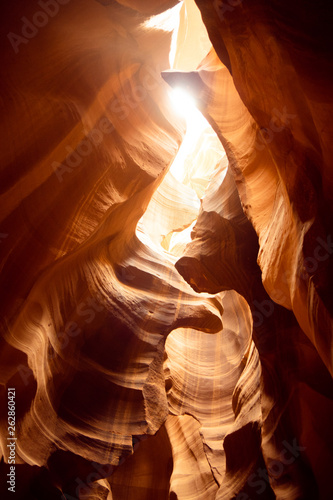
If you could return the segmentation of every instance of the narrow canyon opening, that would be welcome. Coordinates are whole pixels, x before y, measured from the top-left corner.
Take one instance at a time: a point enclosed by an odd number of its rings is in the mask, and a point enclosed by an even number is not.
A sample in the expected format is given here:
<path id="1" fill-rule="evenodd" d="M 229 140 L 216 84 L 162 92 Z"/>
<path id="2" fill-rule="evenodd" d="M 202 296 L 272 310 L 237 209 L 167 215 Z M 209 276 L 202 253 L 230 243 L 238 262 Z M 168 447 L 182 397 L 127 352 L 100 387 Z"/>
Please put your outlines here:
<path id="1" fill-rule="evenodd" d="M 330 474 L 333 464 L 332 233 L 332 73 L 331 6 L 324 0 L 315 5 L 284 0 L 183 0 L 42 0 L 35 2 L 19 1 L 1 8 L 1 130 L 0 296 L 1 497 L 28 500 L 247 500 L 251 499 L 326 500 L 333 496 Z"/>

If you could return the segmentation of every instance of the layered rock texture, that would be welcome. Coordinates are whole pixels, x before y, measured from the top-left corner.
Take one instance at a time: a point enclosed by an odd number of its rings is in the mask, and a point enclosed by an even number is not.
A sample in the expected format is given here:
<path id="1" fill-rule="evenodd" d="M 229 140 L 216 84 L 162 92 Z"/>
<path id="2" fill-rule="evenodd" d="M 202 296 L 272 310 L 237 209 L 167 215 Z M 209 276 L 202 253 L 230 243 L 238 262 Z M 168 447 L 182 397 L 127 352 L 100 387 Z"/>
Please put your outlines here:
<path id="1" fill-rule="evenodd" d="M 333 233 L 332 48 L 331 33 L 332 9 L 329 2 L 246 1 L 50 0 L 28 3 L 21 0 L 1 8 L 1 217 L 0 224 L 1 394 L 1 499 L 167 500 L 332 499 L 331 473 L 333 465 L 333 354 L 332 337 Z M 170 95 L 177 86 L 187 91 L 195 101 L 196 108 L 184 98 L 173 108 Z"/>

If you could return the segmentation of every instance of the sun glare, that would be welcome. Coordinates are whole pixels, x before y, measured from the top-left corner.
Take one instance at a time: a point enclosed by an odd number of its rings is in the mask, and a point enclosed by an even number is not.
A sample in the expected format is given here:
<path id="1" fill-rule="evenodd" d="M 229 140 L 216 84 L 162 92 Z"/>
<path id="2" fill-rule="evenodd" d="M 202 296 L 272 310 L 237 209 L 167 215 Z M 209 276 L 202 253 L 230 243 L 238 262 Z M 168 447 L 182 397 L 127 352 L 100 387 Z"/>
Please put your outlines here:
<path id="1" fill-rule="evenodd" d="M 187 175 L 186 172 L 187 168 L 186 163 L 186 159 L 195 149 L 199 139 L 205 131 L 211 127 L 196 106 L 196 100 L 192 95 L 183 88 L 179 87 L 175 87 L 170 90 L 170 95 L 174 111 L 186 121 L 186 133 L 179 151 L 170 169 L 171 172 L 181 183 Z"/>
<path id="2" fill-rule="evenodd" d="M 162 71 L 162 76 L 168 85 L 168 118 L 178 131 L 185 127 L 182 141 L 177 153 L 168 171 L 152 197 L 148 206 L 138 224 L 136 234 L 141 241 L 156 252 L 163 252 L 163 258 L 173 259 L 182 255 L 187 243 L 191 240 L 191 233 L 201 206 L 201 201 L 217 171 L 223 167 L 221 162 L 225 160 L 225 153 L 217 136 L 200 110 L 202 104 L 196 97 L 195 79 L 191 90 L 192 79 L 187 77 L 185 73 L 194 71 L 209 52 L 211 45 L 201 18 L 201 15 L 193 0 L 185 0 L 174 18 L 174 28 L 169 56 L 171 69 Z M 154 18 L 154 21 L 162 22 L 161 18 Z"/>
<path id="3" fill-rule="evenodd" d="M 180 87 L 172 88 L 170 92 L 173 106 L 176 113 L 182 115 L 187 121 L 191 121 L 193 118 L 197 119 L 199 114 L 201 115 L 196 106 L 196 102 L 193 96 L 184 89 Z"/>
<path id="4" fill-rule="evenodd" d="M 198 137 L 209 125 L 207 121 L 197 107 L 197 102 L 193 95 L 184 88 L 182 87 L 177 87 L 169 89 L 170 94 L 173 108 L 176 114 L 182 117 L 186 121 L 187 135 L 192 136 L 192 141 L 196 141 Z"/>

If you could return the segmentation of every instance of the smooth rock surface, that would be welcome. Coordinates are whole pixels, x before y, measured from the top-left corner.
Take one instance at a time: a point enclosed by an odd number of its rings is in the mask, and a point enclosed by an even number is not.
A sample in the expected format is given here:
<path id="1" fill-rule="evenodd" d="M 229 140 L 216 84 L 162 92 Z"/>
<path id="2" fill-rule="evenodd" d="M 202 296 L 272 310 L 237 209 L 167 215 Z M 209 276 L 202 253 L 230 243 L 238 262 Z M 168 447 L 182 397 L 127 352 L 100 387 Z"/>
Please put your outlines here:
<path id="1" fill-rule="evenodd" d="M 14 498 L 6 483 L 11 451 L 8 447 L 7 388 L 15 388 L 15 462 L 17 499 L 138 500 L 328 499 L 333 496 L 330 476 L 333 464 L 332 227 L 332 8 L 326 0 L 316 3 L 280 0 L 218 1 L 87 0 L 19 2 L 1 7 L 1 128 L 0 295 L 1 498 Z M 171 87 L 185 87 L 195 101 L 196 109 L 183 98 L 174 108 L 171 102 Z"/>

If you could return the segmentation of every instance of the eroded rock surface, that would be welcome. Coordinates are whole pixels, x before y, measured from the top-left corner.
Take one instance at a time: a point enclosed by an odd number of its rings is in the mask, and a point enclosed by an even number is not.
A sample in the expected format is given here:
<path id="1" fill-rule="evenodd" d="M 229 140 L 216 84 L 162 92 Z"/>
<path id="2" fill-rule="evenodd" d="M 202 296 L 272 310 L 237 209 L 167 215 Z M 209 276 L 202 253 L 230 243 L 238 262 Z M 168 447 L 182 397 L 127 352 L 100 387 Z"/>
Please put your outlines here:
<path id="1" fill-rule="evenodd" d="M 15 442 L 16 498 L 29 499 L 161 500 L 252 499 L 329 499 L 333 493 L 330 478 L 333 463 L 332 304 L 332 185 L 331 96 L 332 52 L 329 3 L 199 1 L 174 2 L 72 0 L 68 2 L 19 2 L 2 8 L 1 25 L 1 210 L 0 233 L 1 271 L 1 498 L 11 498 L 6 479 L 11 455 L 8 447 L 7 390 L 15 387 Z M 197 112 L 182 118 L 170 104 L 169 90 L 176 86 L 188 88 L 205 120 L 194 130 Z"/>

